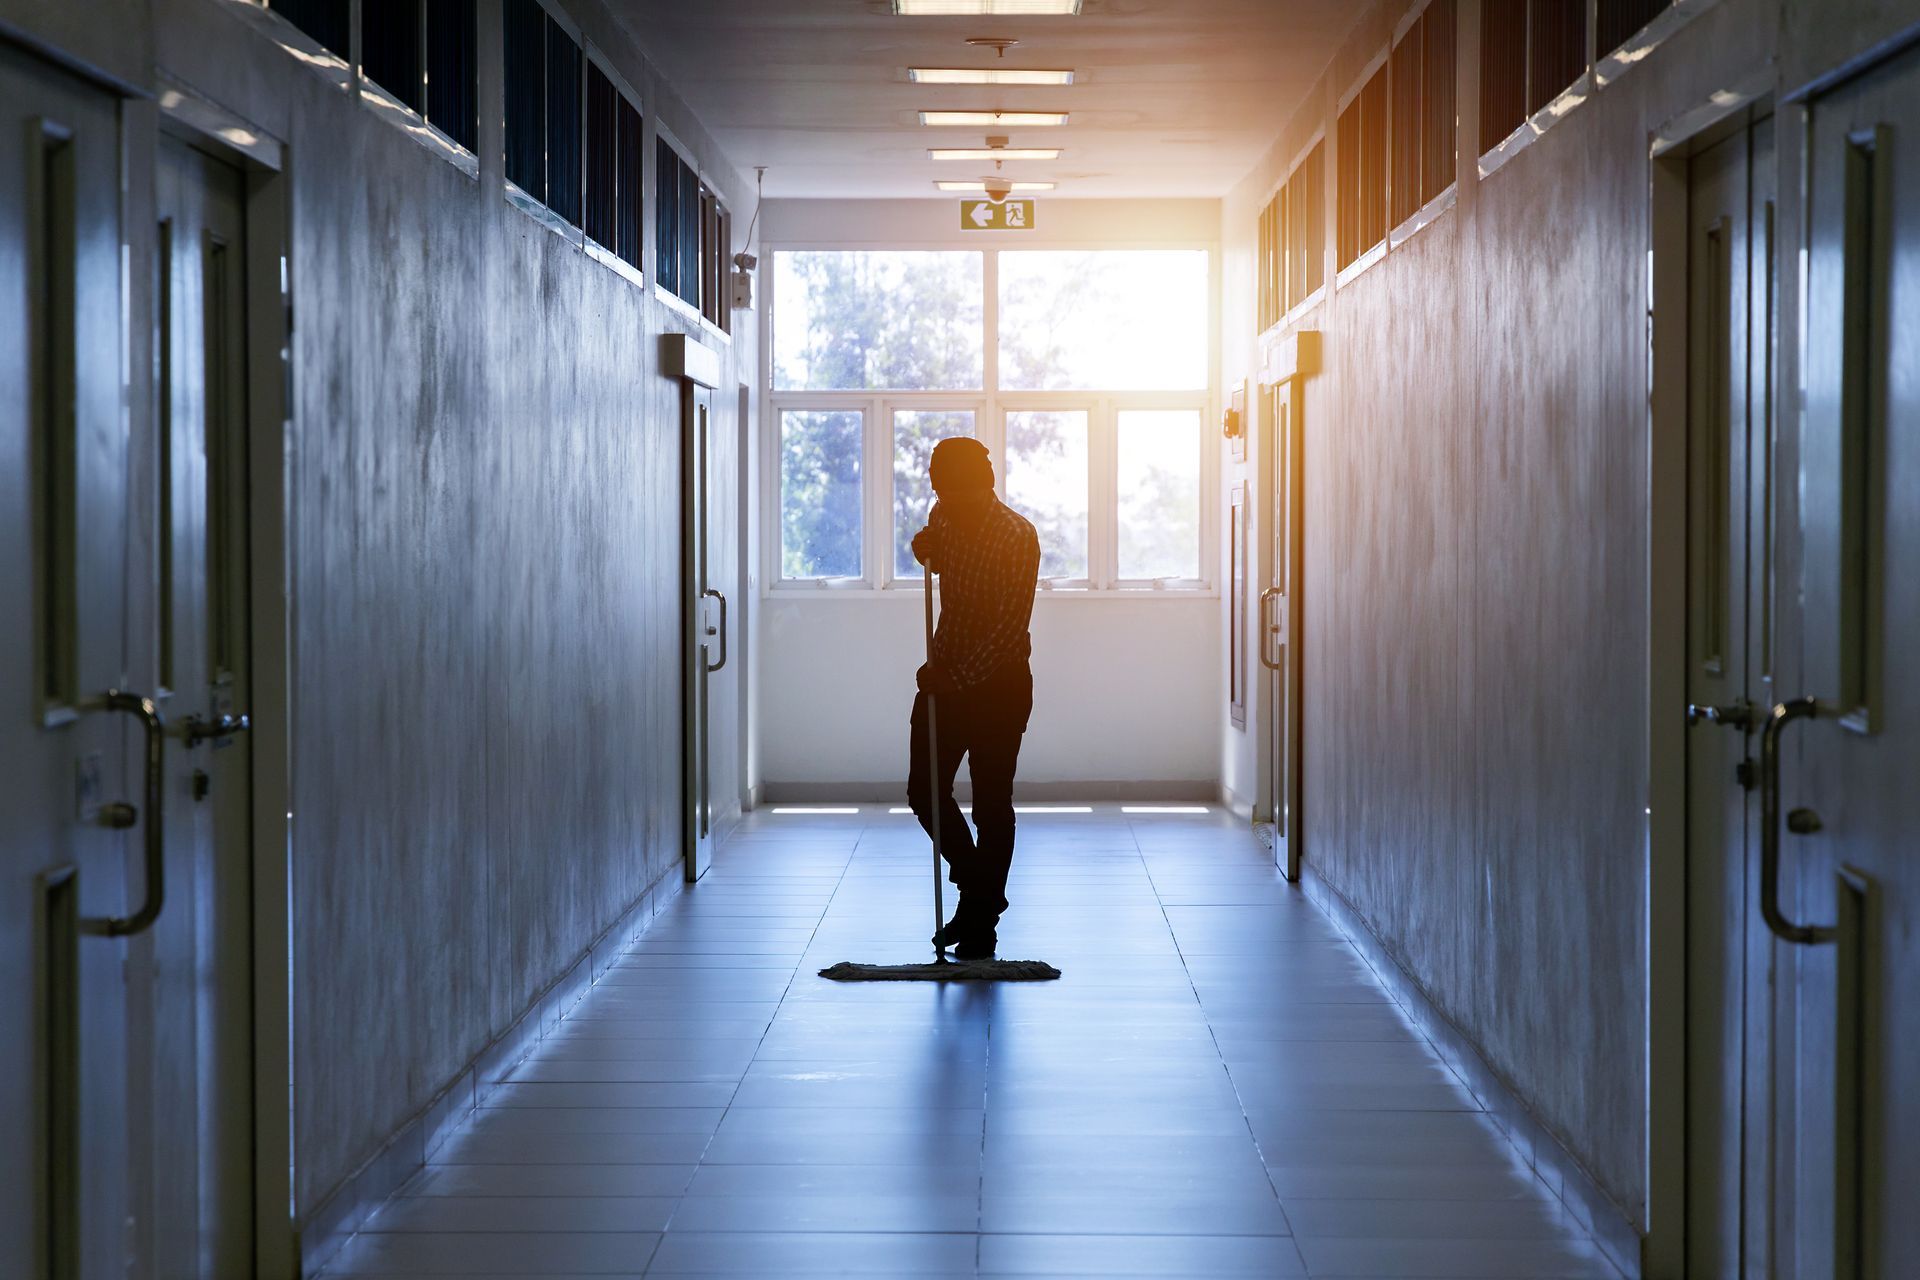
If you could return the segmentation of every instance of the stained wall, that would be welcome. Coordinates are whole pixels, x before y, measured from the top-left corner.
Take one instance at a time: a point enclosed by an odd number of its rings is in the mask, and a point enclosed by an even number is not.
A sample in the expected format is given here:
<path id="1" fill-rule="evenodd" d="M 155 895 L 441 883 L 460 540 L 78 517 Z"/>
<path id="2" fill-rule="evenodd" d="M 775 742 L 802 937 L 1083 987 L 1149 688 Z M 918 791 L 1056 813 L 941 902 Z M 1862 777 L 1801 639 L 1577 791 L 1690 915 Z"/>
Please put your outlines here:
<path id="1" fill-rule="evenodd" d="M 739 447 L 736 385 L 753 381 L 756 325 L 742 312 L 729 339 L 653 286 L 611 269 L 505 199 L 502 166 L 501 14 L 497 0 L 479 3 L 479 172 L 464 171 L 279 46 L 259 7 L 232 0 L 119 0 L 75 8 L 28 0 L 0 7 L 5 21 L 153 95 L 178 87 L 283 144 L 292 316 L 285 483 L 291 715 L 283 730 L 291 753 L 289 876 L 295 1219 L 304 1221 L 653 888 L 679 878 L 680 387 L 660 374 L 661 335 L 691 331 L 722 355 L 714 472 L 716 578 L 738 573 Z M 653 262 L 653 129 L 663 123 L 746 229 L 754 198 L 610 7 L 582 0 L 559 7 L 637 92 L 646 121 L 646 262 Z M 145 349 L 154 107 L 128 105 L 129 350 Z M 738 818 L 741 790 L 738 670 L 718 678 L 716 782 L 722 823 Z M 152 448 L 141 362 L 133 359 L 129 418 L 136 461 Z"/>
<path id="2" fill-rule="evenodd" d="M 1483 179 L 1478 174 L 1477 4 L 1462 0 L 1457 202 L 1374 264 L 1338 284 L 1329 248 L 1327 295 L 1292 326 L 1322 334 L 1322 371 L 1305 379 L 1304 817 L 1307 870 L 1353 906 L 1400 963 L 1632 1222 L 1646 1224 L 1647 792 L 1648 567 L 1648 472 L 1646 327 L 1650 135 L 1661 125 L 1769 65 L 1778 15 L 1774 4 L 1728 0 L 1706 12 Z M 1337 108 L 1412 6 L 1394 1 L 1366 9 L 1307 107 L 1223 205 L 1228 386 L 1259 368 L 1253 289 L 1257 218 L 1277 182 L 1321 129 L 1331 137 Z M 1226 739 L 1222 779 L 1243 805 L 1258 792 L 1258 726 Z M 1262 474 L 1261 441 L 1253 458 L 1222 481 Z"/>

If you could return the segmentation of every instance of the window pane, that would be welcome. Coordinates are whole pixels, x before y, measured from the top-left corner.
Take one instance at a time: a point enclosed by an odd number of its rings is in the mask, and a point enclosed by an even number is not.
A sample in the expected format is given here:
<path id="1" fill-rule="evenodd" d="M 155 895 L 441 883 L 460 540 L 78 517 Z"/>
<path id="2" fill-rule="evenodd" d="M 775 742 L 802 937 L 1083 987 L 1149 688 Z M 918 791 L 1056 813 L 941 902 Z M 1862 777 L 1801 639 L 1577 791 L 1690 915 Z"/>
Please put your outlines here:
<path id="1" fill-rule="evenodd" d="M 1050 251 L 1002 251 L 999 256 L 1000 385 L 1012 389 L 1187 390 L 1207 387 L 1209 361 L 1208 254 L 1205 250 Z"/>
<path id="2" fill-rule="evenodd" d="M 911 551 L 911 538 L 923 527 L 934 499 L 929 477 L 932 452 L 940 440 L 951 437 L 976 437 L 975 414 L 970 410 L 933 410 L 925 411 L 899 411 L 894 414 L 894 577 L 919 579 L 924 573 Z"/>
<path id="3" fill-rule="evenodd" d="M 1084 411 L 1040 412 L 1009 412 L 1006 417 L 1006 491 L 1009 503 L 1035 524 L 1042 552 L 1040 577 L 1057 579 L 1084 579 L 1088 577 L 1088 414 Z"/>
<path id="4" fill-rule="evenodd" d="M 421 64 L 421 9 L 418 0 L 362 0 L 362 71 L 366 77 L 409 108 L 417 111 L 421 110 L 424 85 Z"/>
<path id="5" fill-rule="evenodd" d="M 1194 410 L 1121 410 L 1117 421 L 1118 547 L 1118 576 L 1123 579 L 1199 579 L 1201 414 Z"/>
<path id="6" fill-rule="evenodd" d="M 858 410 L 788 411 L 781 414 L 781 577 L 791 579 L 859 577 L 862 571 L 861 465 L 863 416 Z"/>
<path id="7" fill-rule="evenodd" d="M 962 390 L 982 387 L 983 345 L 982 308 L 983 258 L 977 251 L 787 251 L 775 254 L 777 309 L 775 317 L 774 382 L 781 389 L 824 390 L 869 389 Z"/>

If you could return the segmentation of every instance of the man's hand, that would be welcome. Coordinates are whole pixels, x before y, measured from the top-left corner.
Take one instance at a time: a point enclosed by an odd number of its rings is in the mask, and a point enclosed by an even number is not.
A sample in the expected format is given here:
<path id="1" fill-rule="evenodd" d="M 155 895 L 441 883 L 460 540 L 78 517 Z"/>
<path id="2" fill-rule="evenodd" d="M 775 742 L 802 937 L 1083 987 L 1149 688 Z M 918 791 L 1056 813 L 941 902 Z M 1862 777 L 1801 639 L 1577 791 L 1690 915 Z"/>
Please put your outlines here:
<path id="1" fill-rule="evenodd" d="M 956 690 L 951 677 L 944 667 L 936 662 L 927 662 L 917 670 L 916 679 L 919 690 L 924 693 L 935 696 L 941 696 L 953 693 Z"/>
<path id="2" fill-rule="evenodd" d="M 922 565 L 931 568 L 937 541 L 931 528 L 924 528 L 912 538 L 911 548 L 915 558 Z"/>

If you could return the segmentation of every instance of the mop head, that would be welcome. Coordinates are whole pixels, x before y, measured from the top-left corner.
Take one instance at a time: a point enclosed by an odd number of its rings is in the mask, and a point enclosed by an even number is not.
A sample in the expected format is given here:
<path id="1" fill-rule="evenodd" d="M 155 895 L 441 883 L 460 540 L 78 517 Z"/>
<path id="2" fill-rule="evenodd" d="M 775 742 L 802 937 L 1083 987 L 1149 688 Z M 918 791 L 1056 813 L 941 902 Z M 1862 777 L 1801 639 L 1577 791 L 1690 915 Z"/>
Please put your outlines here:
<path id="1" fill-rule="evenodd" d="M 888 965 L 842 962 L 819 971 L 820 976 L 837 981 L 1042 981 L 1060 979 L 1061 971 L 1050 964 L 1033 960 L 1003 960 L 985 959 Z"/>

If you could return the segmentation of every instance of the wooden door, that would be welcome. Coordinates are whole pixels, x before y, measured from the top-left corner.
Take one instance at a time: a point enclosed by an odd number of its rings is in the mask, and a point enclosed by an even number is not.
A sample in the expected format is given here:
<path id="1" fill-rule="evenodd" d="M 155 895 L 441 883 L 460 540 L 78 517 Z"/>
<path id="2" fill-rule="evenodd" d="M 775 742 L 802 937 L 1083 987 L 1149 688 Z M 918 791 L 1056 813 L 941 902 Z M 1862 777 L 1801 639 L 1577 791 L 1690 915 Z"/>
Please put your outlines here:
<path id="1" fill-rule="evenodd" d="M 161 793 L 145 762 L 161 750 L 151 701 L 120 689 L 128 663 L 125 632 L 128 454 L 121 379 L 125 341 L 120 272 L 120 120 L 117 100 L 11 46 L 0 45 L 0 529 L 0 821 L 0 1131 L 0 1275 L 105 1278 L 124 1274 L 128 1253 L 125 942 L 153 918 L 146 895 L 160 886 L 148 861 Z"/>
<path id="2" fill-rule="evenodd" d="M 1773 1138 L 1768 1088 L 1774 1032 L 1770 999 L 1772 944 L 1759 914 L 1754 852 L 1758 834 L 1758 737 L 1771 695 L 1768 642 L 1770 468 L 1773 370 L 1773 127 L 1770 119 L 1743 126 L 1698 153 L 1690 162 L 1688 225 L 1687 697 L 1687 914 L 1688 1274 L 1709 1275 L 1764 1274 L 1770 1254 L 1769 1163 Z"/>

